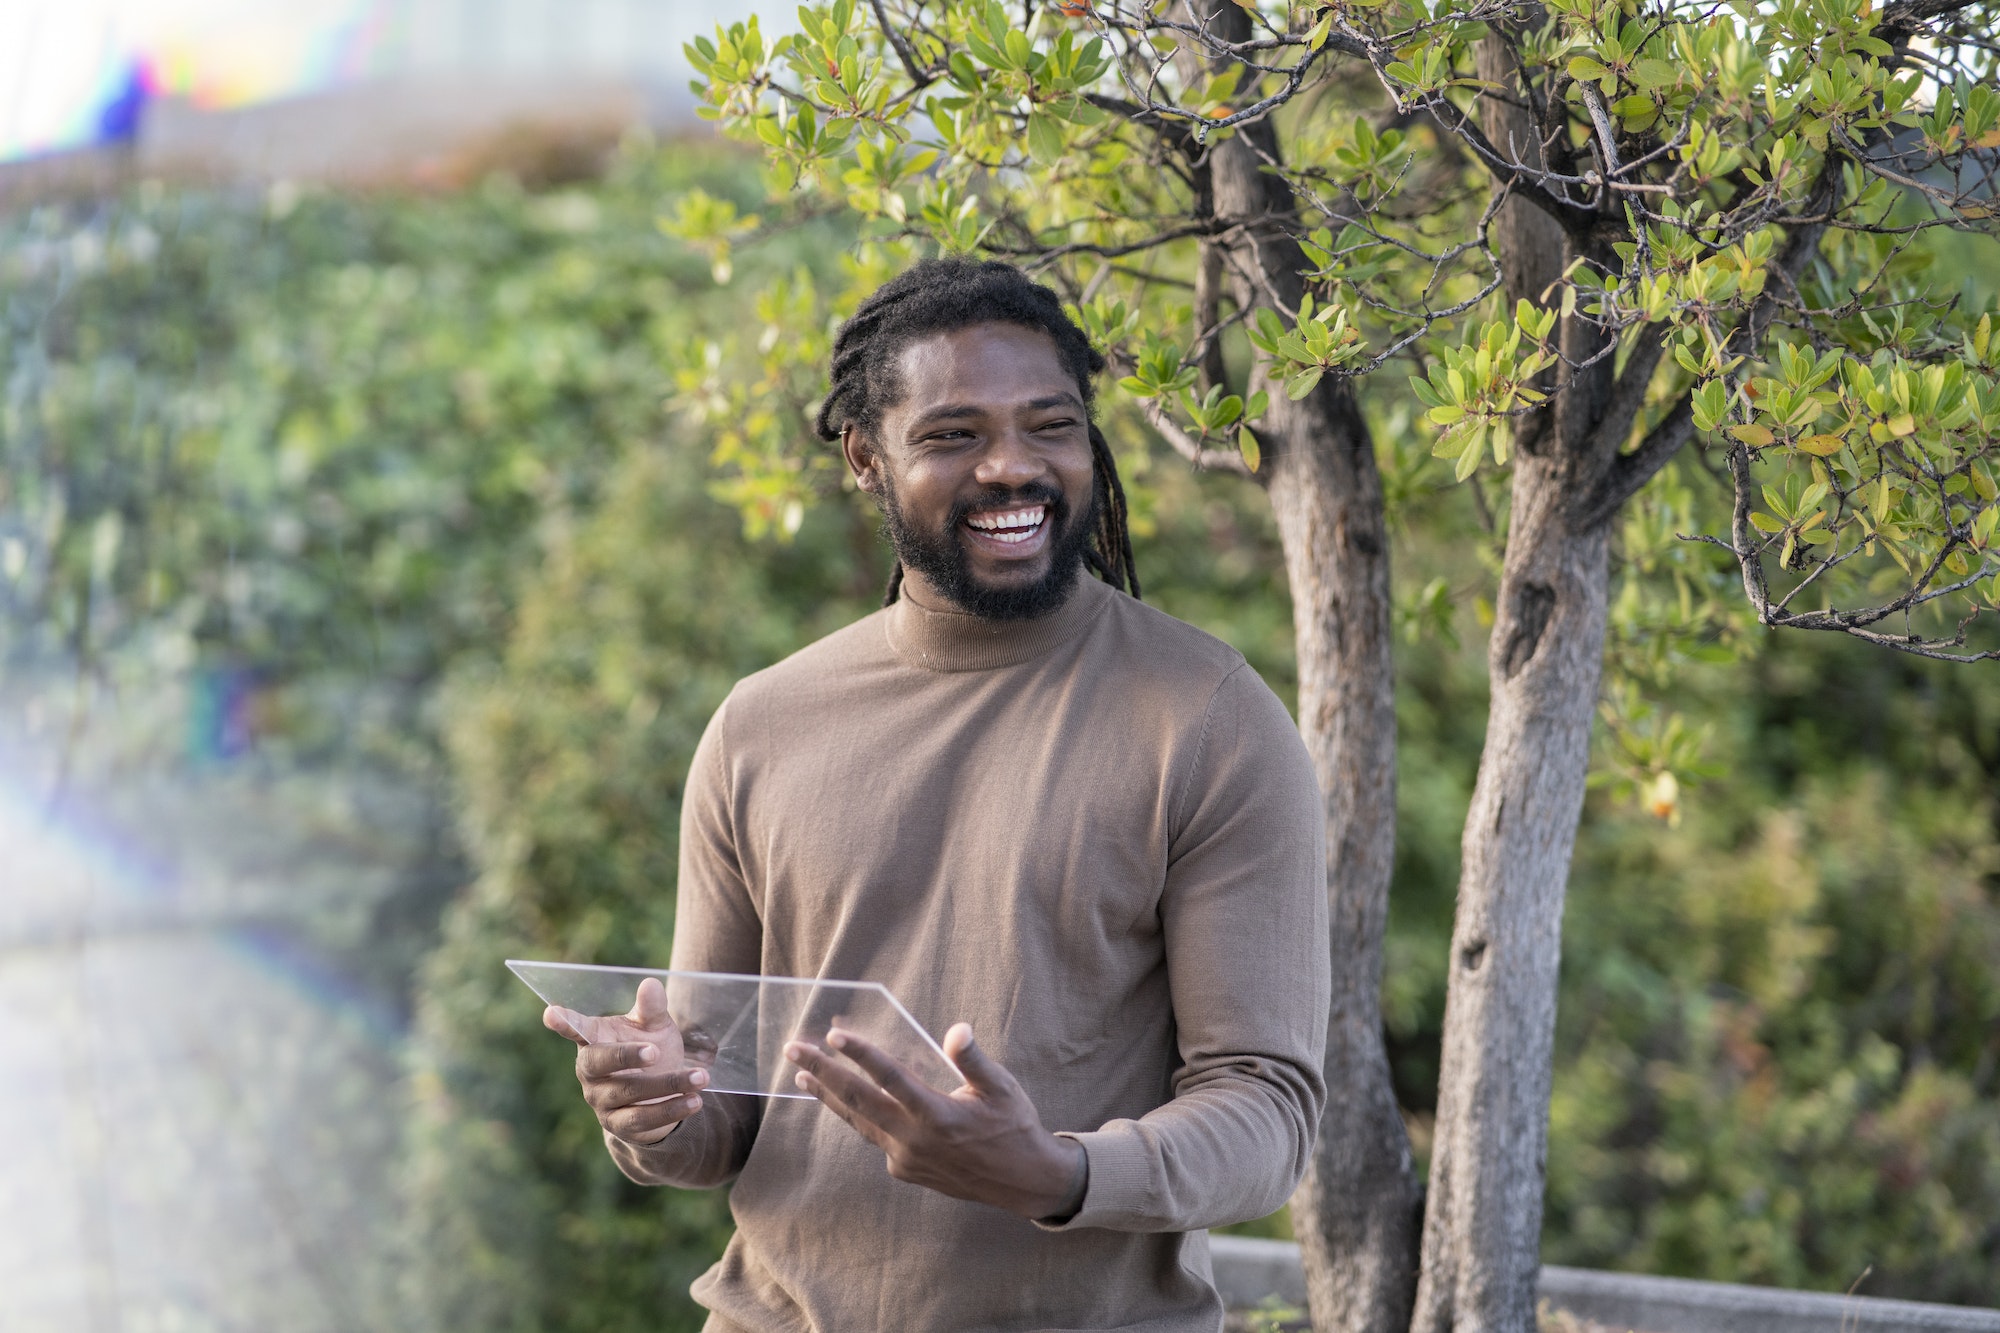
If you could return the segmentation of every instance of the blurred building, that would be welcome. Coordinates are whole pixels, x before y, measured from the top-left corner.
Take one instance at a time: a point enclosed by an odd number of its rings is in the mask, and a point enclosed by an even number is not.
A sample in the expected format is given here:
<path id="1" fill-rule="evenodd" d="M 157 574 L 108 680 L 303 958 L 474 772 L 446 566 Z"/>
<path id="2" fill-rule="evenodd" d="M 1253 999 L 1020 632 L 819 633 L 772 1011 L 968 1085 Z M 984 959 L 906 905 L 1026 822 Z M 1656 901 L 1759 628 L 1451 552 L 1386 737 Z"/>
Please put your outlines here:
<path id="1" fill-rule="evenodd" d="M 253 182 L 452 183 L 509 143 L 606 143 L 633 125 L 680 129 L 695 124 L 683 46 L 691 37 L 753 12 L 754 0 L 279 0 L 18 0 L 0 8 L 0 201 L 104 187 L 135 176 Z"/>

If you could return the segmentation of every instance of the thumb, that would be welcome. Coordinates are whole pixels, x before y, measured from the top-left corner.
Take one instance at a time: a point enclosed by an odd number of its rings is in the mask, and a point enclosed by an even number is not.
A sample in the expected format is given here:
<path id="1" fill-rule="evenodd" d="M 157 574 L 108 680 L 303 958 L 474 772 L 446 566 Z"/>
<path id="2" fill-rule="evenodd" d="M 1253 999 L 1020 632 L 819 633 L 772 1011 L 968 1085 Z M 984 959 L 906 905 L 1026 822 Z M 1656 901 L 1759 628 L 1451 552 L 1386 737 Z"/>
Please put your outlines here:
<path id="1" fill-rule="evenodd" d="M 647 976 L 639 983 L 634 1005 L 627 1017 L 641 1029 L 651 1031 L 670 1026 L 671 1022 L 665 988 L 657 978 Z"/>
<path id="2" fill-rule="evenodd" d="M 981 1093 L 1010 1094 L 1017 1086 L 1011 1074 L 998 1062 L 985 1053 L 975 1040 L 969 1024 L 961 1022 L 953 1025 L 947 1032 L 942 1044 L 944 1052 L 970 1086 Z"/>

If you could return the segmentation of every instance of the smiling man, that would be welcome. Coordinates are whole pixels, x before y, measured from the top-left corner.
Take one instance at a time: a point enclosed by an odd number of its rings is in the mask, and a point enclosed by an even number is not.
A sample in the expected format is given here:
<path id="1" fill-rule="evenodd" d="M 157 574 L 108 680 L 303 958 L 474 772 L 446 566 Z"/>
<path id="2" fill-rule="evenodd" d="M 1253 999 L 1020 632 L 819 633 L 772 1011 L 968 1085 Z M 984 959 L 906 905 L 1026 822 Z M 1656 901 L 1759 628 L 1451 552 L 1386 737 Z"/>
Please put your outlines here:
<path id="1" fill-rule="evenodd" d="M 1265 1216 L 1284 1202 L 1306 1165 L 1320 1111 L 1328 992 L 1322 808 L 1310 762 L 1284 708 L 1234 649 L 1138 601 L 1114 460 L 1091 419 L 1092 380 L 1103 364 L 1053 294 L 1007 264 L 941 261 L 917 267 L 877 291 L 840 331 L 819 428 L 881 508 L 898 561 L 884 609 L 740 683 L 710 723 L 687 779 L 674 968 L 883 982 L 944 1040 L 967 1085 L 935 1093 L 854 1036 L 788 1048 L 811 1101 L 705 1094 L 652 987 L 615 1034 L 578 1051 L 578 1074 L 620 1168 L 638 1182 L 732 1189 L 736 1236 L 693 1290 L 721 1331 L 1217 1330 L 1222 1322 L 1202 1228 Z"/>

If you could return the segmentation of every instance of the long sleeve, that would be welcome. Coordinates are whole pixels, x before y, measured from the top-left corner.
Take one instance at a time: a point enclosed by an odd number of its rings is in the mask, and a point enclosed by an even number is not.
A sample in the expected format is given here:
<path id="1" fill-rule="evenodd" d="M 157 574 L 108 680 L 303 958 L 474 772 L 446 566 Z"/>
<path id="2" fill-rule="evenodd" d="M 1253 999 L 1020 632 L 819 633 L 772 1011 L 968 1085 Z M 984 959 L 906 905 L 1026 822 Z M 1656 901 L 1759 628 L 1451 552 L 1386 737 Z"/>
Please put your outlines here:
<path id="1" fill-rule="evenodd" d="M 1247 665 L 1217 686 L 1176 807 L 1168 872 L 1160 909 L 1180 1060 L 1169 1102 L 1136 1120 L 1116 1120 L 1072 1137 L 1086 1149 L 1090 1182 L 1080 1211 L 1059 1229 L 1094 1227 L 1128 1231 L 1181 1231 L 1248 1220 L 1275 1211 L 1289 1195 L 1307 1166 L 1326 1092 L 1322 1066 L 1330 993 L 1323 806 L 1308 755 L 1284 707 Z"/>
<path id="2" fill-rule="evenodd" d="M 692 759 L 682 807 L 674 941 L 670 966 L 677 970 L 757 974 L 761 969 L 762 923 L 741 871 L 727 740 L 727 700 L 711 720 Z M 658 1144 L 643 1148 L 605 1134 L 607 1148 L 622 1171 L 635 1182 L 707 1189 L 727 1183 L 741 1171 L 758 1127 L 761 1099 L 752 1096 L 704 1093 L 703 1109 Z"/>

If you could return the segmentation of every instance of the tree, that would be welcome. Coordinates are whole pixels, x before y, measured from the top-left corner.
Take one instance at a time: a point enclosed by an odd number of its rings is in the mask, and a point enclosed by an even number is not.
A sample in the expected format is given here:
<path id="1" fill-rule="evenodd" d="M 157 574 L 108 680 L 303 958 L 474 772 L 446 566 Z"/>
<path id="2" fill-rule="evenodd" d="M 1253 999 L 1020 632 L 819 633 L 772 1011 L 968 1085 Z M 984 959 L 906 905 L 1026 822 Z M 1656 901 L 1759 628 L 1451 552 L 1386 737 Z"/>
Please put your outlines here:
<path id="1" fill-rule="evenodd" d="M 869 0 L 802 7 L 799 32 L 767 41 L 753 19 L 691 46 L 707 114 L 768 149 L 782 209 L 849 208 L 878 240 L 851 267 L 863 288 L 922 246 L 1015 258 L 1060 287 L 1120 373 L 1127 404 L 1193 466 L 1248 477 L 1269 492 L 1295 605 L 1300 723 L 1326 792 L 1338 995 L 1327 1048 L 1331 1096 L 1318 1152 L 1295 1206 L 1320 1328 L 1527 1328 L 1533 1316 L 1561 911 L 1600 687 L 1615 522 L 1626 503 L 1692 441 L 1726 469 L 1735 503 L 1717 535 L 1761 624 L 1838 632 L 1922 655 L 1981 658 L 1976 617 L 2000 602 L 1991 447 L 2000 418 L 1992 324 L 1928 284 L 1920 264 L 1933 228 L 1989 230 L 2000 128 L 1989 2 L 1830 0 L 1300 3 L 1296 0 Z M 1464 842 L 1436 1140 L 1424 1213 L 1382 1051 L 1377 990 L 1393 838 L 1394 758 L 1387 519 L 1370 418 L 1404 375 L 1461 482 L 1503 475 L 1509 492 L 1490 646 L 1491 716 Z M 693 410 L 725 430 L 720 454 L 751 524 L 788 528 L 834 473 L 808 446 L 799 408 L 814 396 L 828 301 L 798 280 L 764 294 L 757 350 L 700 347 L 681 382 Z M 727 273 L 729 247 L 760 224 L 694 196 L 671 225 Z"/>

